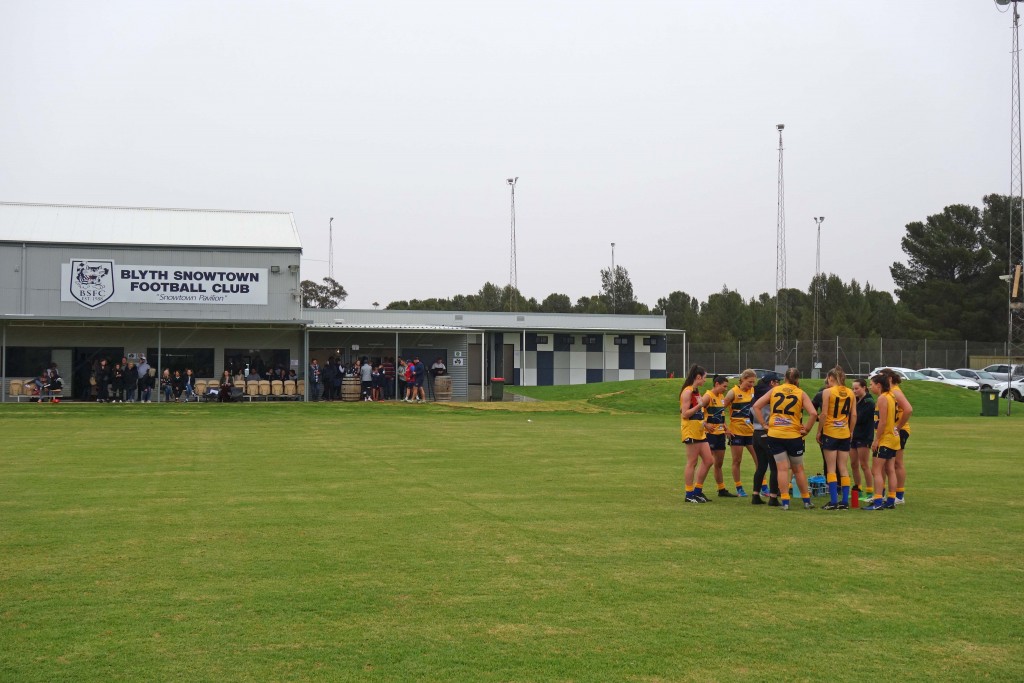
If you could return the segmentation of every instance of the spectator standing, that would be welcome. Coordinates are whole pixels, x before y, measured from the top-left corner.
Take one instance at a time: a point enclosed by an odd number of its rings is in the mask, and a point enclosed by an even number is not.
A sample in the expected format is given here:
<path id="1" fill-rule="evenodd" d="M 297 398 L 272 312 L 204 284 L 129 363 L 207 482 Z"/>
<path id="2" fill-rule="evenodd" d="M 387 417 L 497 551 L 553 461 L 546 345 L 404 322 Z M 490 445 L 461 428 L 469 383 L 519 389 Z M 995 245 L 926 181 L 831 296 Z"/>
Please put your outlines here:
<path id="1" fill-rule="evenodd" d="M 396 370 L 393 358 L 389 357 L 385 357 L 381 366 L 381 370 L 384 378 L 382 383 L 383 389 L 383 399 L 390 400 L 394 398 L 394 393 Z"/>
<path id="2" fill-rule="evenodd" d="M 135 401 L 140 379 L 139 378 L 138 370 L 133 361 L 129 361 L 127 366 L 124 371 L 123 376 L 123 380 L 125 401 L 129 403 L 134 403 Z"/>
<path id="3" fill-rule="evenodd" d="M 407 394 L 406 378 L 407 366 L 407 362 L 399 356 L 396 374 L 398 382 L 398 399 L 405 401 Z"/>
<path id="4" fill-rule="evenodd" d="M 111 372 L 106 359 L 102 359 L 96 371 L 97 402 L 109 402 L 110 398 L 110 394 Z"/>
<path id="5" fill-rule="evenodd" d="M 435 361 L 430 368 L 431 376 L 436 377 L 447 373 L 446 365 L 444 364 L 443 359 L 439 357 Z"/>
<path id="6" fill-rule="evenodd" d="M 116 363 L 113 369 L 111 377 L 111 383 L 113 391 L 113 403 L 123 403 L 124 391 L 124 385 L 123 380 L 124 368 L 120 363 Z"/>
<path id="7" fill-rule="evenodd" d="M 137 367 L 138 375 L 140 379 L 149 374 L 150 366 L 147 362 L 145 355 L 140 355 L 140 362 Z"/>
<path id="8" fill-rule="evenodd" d="M 313 358 L 308 371 L 310 386 L 310 400 L 315 401 L 320 401 L 322 390 L 322 372 L 317 359 Z"/>
<path id="9" fill-rule="evenodd" d="M 359 369 L 359 374 L 361 385 L 362 401 L 372 401 L 373 377 L 373 369 L 368 359 L 365 356 Z"/>
<path id="10" fill-rule="evenodd" d="M 425 400 L 424 384 L 426 373 L 426 369 L 424 364 L 418 356 L 414 358 L 414 378 L 417 402 L 424 402 Z"/>

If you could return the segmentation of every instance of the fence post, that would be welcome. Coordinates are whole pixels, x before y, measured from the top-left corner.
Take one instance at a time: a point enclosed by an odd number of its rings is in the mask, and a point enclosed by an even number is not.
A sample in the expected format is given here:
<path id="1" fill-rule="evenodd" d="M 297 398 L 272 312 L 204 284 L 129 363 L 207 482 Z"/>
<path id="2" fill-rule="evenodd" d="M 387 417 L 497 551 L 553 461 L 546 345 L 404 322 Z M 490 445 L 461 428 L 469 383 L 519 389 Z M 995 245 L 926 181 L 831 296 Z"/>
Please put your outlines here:
<path id="1" fill-rule="evenodd" d="M 799 339 L 795 340 L 794 363 L 793 367 L 799 368 Z"/>

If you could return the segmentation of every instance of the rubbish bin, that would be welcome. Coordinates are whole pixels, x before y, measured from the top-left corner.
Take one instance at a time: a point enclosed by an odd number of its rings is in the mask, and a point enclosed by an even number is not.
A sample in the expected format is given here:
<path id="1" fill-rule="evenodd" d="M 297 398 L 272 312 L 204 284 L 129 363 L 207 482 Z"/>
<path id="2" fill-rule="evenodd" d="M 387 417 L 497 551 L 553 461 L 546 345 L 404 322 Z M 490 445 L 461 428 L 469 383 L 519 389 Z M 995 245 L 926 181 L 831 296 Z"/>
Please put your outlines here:
<path id="1" fill-rule="evenodd" d="M 502 401 L 504 393 L 504 378 L 499 377 L 491 378 L 491 401 Z"/>
<path id="2" fill-rule="evenodd" d="M 999 412 L 999 392 L 993 389 L 980 389 L 982 405 L 981 416 L 998 416 Z"/>

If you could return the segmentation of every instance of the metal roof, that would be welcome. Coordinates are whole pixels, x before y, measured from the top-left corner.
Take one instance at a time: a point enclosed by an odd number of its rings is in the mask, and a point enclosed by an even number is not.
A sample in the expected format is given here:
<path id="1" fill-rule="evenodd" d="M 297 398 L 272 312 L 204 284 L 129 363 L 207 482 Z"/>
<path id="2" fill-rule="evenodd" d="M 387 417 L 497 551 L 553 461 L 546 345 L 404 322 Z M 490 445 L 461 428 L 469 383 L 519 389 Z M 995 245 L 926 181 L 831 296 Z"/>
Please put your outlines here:
<path id="1" fill-rule="evenodd" d="M 661 334 L 683 332 L 666 328 L 666 317 L 661 315 L 577 314 L 529 313 L 515 312 L 435 311 L 418 311 L 379 309 L 302 309 L 301 318 L 312 320 L 314 326 L 328 325 L 343 326 L 353 329 L 368 329 L 374 326 L 425 326 L 437 328 L 482 330 L 572 332 Z"/>
<path id="2" fill-rule="evenodd" d="M 365 331 L 392 331 L 396 332 L 411 331 L 463 333 L 480 333 L 485 330 L 466 327 L 437 325 L 391 324 L 345 324 L 323 323 L 314 323 L 307 326 L 311 331 L 332 330 Z"/>
<path id="3" fill-rule="evenodd" d="M 301 244 L 292 213 L 285 212 L 117 207 L 0 202 L 0 241 L 12 242 L 136 246 L 207 247 L 281 249 L 301 250 Z"/>

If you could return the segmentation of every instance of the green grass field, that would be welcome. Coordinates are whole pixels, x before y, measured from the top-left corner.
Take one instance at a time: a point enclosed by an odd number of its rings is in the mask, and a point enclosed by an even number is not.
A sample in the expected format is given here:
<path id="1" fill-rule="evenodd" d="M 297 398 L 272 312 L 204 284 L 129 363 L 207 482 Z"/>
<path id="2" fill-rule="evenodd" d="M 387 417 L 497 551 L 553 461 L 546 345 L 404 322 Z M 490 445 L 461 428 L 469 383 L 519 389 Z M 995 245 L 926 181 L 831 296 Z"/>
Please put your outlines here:
<path id="1" fill-rule="evenodd" d="M 675 380 L 528 390 L 546 403 L 450 405 L 323 404 L 309 405 L 0 405 L 5 444 L 0 454 L 0 681 L 279 681 L 582 681 L 837 680 L 1021 680 L 1024 676 L 1024 610 L 1020 598 L 1024 567 L 1021 445 L 1024 405 L 1013 418 L 979 418 L 978 395 L 944 386 L 907 388 L 915 407 L 906 506 L 884 513 L 779 510 L 737 499 L 684 508 Z"/>

